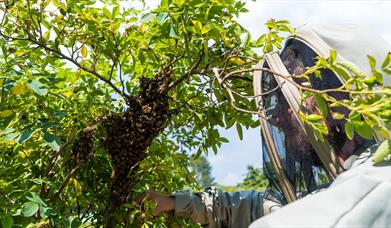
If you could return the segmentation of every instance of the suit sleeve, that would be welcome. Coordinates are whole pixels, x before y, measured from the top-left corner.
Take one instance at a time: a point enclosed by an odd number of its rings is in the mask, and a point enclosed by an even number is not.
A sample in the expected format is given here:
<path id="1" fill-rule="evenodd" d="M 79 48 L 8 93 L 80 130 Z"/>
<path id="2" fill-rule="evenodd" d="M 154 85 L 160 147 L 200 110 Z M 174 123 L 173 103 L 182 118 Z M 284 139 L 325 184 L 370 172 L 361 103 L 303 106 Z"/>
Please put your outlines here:
<path id="1" fill-rule="evenodd" d="M 206 225 L 211 228 L 214 227 L 247 227 L 251 222 L 264 215 L 263 200 L 264 192 L 252 191 L 242 191 L 230 193 L 222 191 L 213 187 L 209 187 L 203 192 L 192 193 L 188 191 L 184 191 L 175 193 L 175 216 L 182 216 L 190 218 L 194 223 L 198 223 L 202 225 Z"/>

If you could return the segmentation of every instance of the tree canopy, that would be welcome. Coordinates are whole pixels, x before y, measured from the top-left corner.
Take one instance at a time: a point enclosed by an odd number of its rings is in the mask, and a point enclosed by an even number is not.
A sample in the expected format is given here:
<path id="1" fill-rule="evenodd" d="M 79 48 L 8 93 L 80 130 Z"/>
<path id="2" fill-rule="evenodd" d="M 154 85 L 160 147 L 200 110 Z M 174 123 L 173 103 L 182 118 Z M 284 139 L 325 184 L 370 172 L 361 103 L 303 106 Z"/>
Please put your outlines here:
<path id="1" fill-rule="evenodd" d="M 256 54 L 253 48 L 261 48 L 265 53 L 280 49 L 283 39 L 278 32 L 294 32 L 287 22 L 271 20 L 266 23 L 269 32 L 254 40 L 236 20 L 240 13 L 246 12 L 245 3 L 239 0 L 162 0 L 156 9 L 134 8 L 132 1 L 110 0 L 26 0 L 22 1 L 8 0 L 0 5 L 0 61 L 1 81 L 0 128 L 1 132 L 0 151 L 0 215 L 3 227 L 14 225 L 75 227 L 80 226 L 156 226 L 174 223 L 184 224 L 182 220 L 173 221 L 169 216 L 152 217 L 153 203 L 134 204 L 134 199 L 147 189 L 167 193 L 182 189 L 193 189 L 195 185 L 194 174 L 188 171 L 189 161 L 188 152 L 194 152 L 196 157 L 209 151 L 217 152 L 219 146 L 229 141 L 220 135 L 218 129 L 236 127 L 239 138 L 243 138 L 242 127 L 256 127 L 259 123 L 250 117 L 258 112 L 252 98 L 251 74 L 253 65 L 262 60 L 262 55 Z M 385 96 L 370 93 L 374 109 L 370 111 L 361 105 L 368 105 L 365 99 L 359 99 L 353 104 L 328 100 L 327 94 L 313 91 L 329 103 L 347 105 L 356 110 L 355 122 L 351 122 L 351 132 L 360 129 L 358 124 L 382 129 L 385 136 L 389 127 L 389 89 L 384 91 Z M 363 84 L 362 78 L 357 77 L 355 91 L 371 90 L 378 82 L 376 78 Z M 305 73 L 312 73 L 322 67 L 332 68 L 335 56 L 330 59 L 320 59 L 319 64 Z M 311 124 L 324 117 L 303 115 Z M 383 64 L 383 70 L 390 70 L 390 55 Z M 370 116 L 369 121 L 359 120 L 359 114 Z M 321 125 L 313 125 L 323 133 Z"/>
<path id="2" fill-rule="evenodd" d="M 156 9 L 148 10 L 135 8 L 127 1 L 62 1 L 58 0 L 44 1 L 6 1 L 2 6 L 0 35 L 2 80 L 1 107 L 2 151 L 1 212 L 6 224 L 34 223 L 61 224 L 86 223 L 111 226 L 115 224 L 135 225 L 150 224 L 146 206 L 135 206 L 130 202 L 145 189 L 169 193 L 177 189 L 190 188 L 194 185 L 194 177 L 187 169 L 189 159 L 185 152 L 194 151 L 198 156 L 210 148 L 217 153 L 217 147 L 228 140 L 219 135 L 217 127 L 232 127 L 235 123 L 241 136 L 241 127 L 255 124 L 250 115 L 235 112 L 230 108 L 218 83 L 211 73 L 211 67 L 235 66 L 248 60 L 248 66 L 258 60 L 251 48 L 256 46 L 245 29 L 234 20 L 238 14 L 246 11 L 243 2 L 230 0 L 222 1 L 162 1 Z M 246 82 L 238 81 L 237 86 L 243 86 Z M 244 61 L 239 55 L 245 56 Z"/>

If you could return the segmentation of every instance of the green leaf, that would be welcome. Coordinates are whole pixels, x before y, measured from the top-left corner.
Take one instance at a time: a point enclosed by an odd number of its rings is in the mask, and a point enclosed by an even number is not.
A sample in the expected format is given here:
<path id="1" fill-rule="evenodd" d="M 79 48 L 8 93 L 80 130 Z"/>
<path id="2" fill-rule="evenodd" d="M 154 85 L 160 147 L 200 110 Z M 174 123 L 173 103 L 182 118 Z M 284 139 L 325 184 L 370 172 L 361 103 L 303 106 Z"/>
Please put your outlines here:
<path id="1" fill-rule="evenodd" d="M 198 159 L 202 153 L 202 147 L 199 147 L 196 154 L 195 153 L 194 159 Z"/>
<path id="2" fill-rule="evenodd" d="M 26 130 L 19 135 L 15 140 L 17 143 L 22 143 L 29 139 L 36 131 L 37 130 L 29 129 L 27 130 Z"/>
<path id="3" fill-rule="evenodd" d="M 5 118 L 11 116 L 13 114 L 12 110 L 2 110 L 4 111 L 0 111 L 0 116 L 1 118 Z"/>
<path id="4" fill-rule="evenodd" d="M 335 112 L 335 113 L 332 114 L 333 119 L 338 120 L 344 119 L 345 116 L 343 114 Z"/>
<path id="5" fill-rule="evenodd" d="M 55 210 L 49 207 L 45 207 L 41 206 L 40 209 L 40 215 L 45 219 L 51 217 L 58 215 L 57 214 Z"/>
<path id="6" fill-rule="evenodd" d="M 376 81 L 378 84 L 382 84 L 383 82 L 383 75 L 377 71 L 375 71 L 373 72 L 375 79 L 376 77 Z"/>
<path id="7" fill-rule="evenodd" d="M 103 14 L 106 16 L 104 17 L 111 18 L 111 16 L 112 16 L 110 12 L 107 8 L 103 7 L 102 11 L 103 9 Z"/>
<path id="8" fill-rule="evenodd" d="M 376 77 L 372 77 L 374 76 L 366 78 L 362 81 L 369 86 L 371 86 L 375 85 L 376 81 Z"/>
<path id="9" fill-rule="evenodd" d="M 213 29 L 214 28 L 208 25 L 210 24 L 206 24 L 206 25 L 202 27 L 201 32 L 201 34 L 205 34 L 209 32 L 209 31 Z"/>
<path id="10" fill-rule="evenodd" d="M 324 116 L 322 117 L 327 117 L 328 113 L 328 109 L 327 104 L 323 97 L 319 95 L 315 95 L 315 100 L 319 108 L 321 113 Z"/>
<path id="11" fill-rule="evenodd" d="M 386 140 L 381 143 L 372 157 L 372 161 L 376 164 L 381 162 L 385 160 L 387 160 L 391 158 L 391 140 L 389 139 L 387 140 Z"/>
<path id="12" fill-rule="evenodd" d="M 382 69 L 383 71 L 389 75 L 391 75 L 391 69 Z"/>
<path id="13" fill-rule="evenodd" d="M 59 138 L 58 137 L 47 132 L 45 132 L 44 137 L 44 139 L 51 148 L 56 151 L 59 151 L 61 142 Z"/>
<path id="14" fill-rule="evenodd" d="M 112 11 L 112 15 L 114 19 L 115 18 L 120 14 L 120 7 L 119 6 L 115 6 Z"/>
<path id="15" fill-rule="evenodd" d="M 365 138 L 372 139 L 373 137 L 372 131 L 371 127 L 365 122 L 363 121 L 355 121 L 353 122 L 355 131 L 361 136 Z"/>
<path id="16" fill-rule="evenodd" d="M 163 13 L 161 12 L 157 14 L 156 19 L 157 23 L 159 24 L 163 24 L 166 20 L 168 16 L 168 15 L 167 13 Z"/>
<path id="17" fill-rule="evenodd" d="M 337 56 L 337 54 L 336 50 L 331 50 L 330 53 L 329 62 L 330 64 L 334 64 L 336 60 Z"/>
<path id="18" fill-rule="evenodd" d="M 1 219 L 1 224 L 3 228 L 11 228 L 14 223 L 12 216 L 7 214 L 6 216 Z"/>
<path id="19" fill-rule="evenodd" d="M 243 132 L 242 127 L 238 122 L 236 125 L 236 129 L 239 137 L 241 141 L 242 139 L 243 141 Z"/>
<path id="20" fill-rule="evenodd" d="M 30 217 L 34 215 L 38 210 L 39 209 L 39 205 L 37 203 L 31 202 L 27 202 L 23 204 L 21 211 L 21 215 L 25 217 Z"/>
<path id="21" fill-rule="evenodd" d="M 170 31 L 169 36 L 173 38 L 177 38 L 178 37 L 176 33 L 172 24 L 170 24 Z"/>
<path id="22" fill-rule="evenodd" d="M 350 122 L 346 122 L 345 125 L 345 132 L 347 136 L 350 140 L 352 140 L 354 135 L 354 127 Z"/>
<path id="23" fill-rule="evenodd" d="M 389 52 L 383 62 L 381 67 L 382 69 L 387 68 L 388 64 L 389 65 L 391 61 L 391 52 Z"/>
<path id="24" fill-rule="evenodd" d="M 371 68 L 373 72 L 374 71 L 376 70 L 376 62 L 375 58 L 369 55 L 367 55 L 368 60 Z"/>
<path id="25" fill-rule="evenodd" d="M 15 141 L 16 140 L 15 138 L 19 135 L 14 131 L 16 130 L 12 128 L 8 128 L 1 132 L 1 135 L 4 135 L 4 138 L 3 139 L 7 141 L 7 140 L 11 141 Z"/>
<path id="26" fill-rule="evenodd" d="M 311 115 L 307 115 L 306 118 L 308 121 L 313 122 L 317 122 L 322 119 L 322 116 L 315 114 L 309 114 Z"/>
<path id="27" fill-rule="evenodd" d="M 81 220 L 77 217 L 73 219 L 72 218 L 71 225 L 70 227 L 73 228 L 79 228 L 82 224 Z"/>
<path id="28" fill-rule="evenodd" d="M 335 73 L 341 77 L 346 81 L 349 80 L 350 76 L 351 77 L 347 71 L 341 66 L 338 64 L 334 66 L 333 65 L 332 69 Z"/>
<path id="29" fill-rule="evenodd" d="M 169 0 L 162 0 L 160 4 L 161 7 L 164 8 L 168 7 L 169 5 Z"/>
<path id="30" fill-rule="evenodd" d="M 266 34 L 264 34 L 260 36 L 257 40 L 255 44 L 256 47 L 261 47 L 263 44 L 266 37 Z"/>
<path id="31" fill-rule="evenodd" d="M 196 20 L 192 20 L 193 25 L 194 23 L 194 27 L 195 27 L 197 32 L 202 33 L 202 27 L 203 27 L 201 22 Z"/>
<path id="32" fill-rule="evenodd" d="M 88 57 L 87 56 L 87 48 L 83 45 L 81 48 L 81 53 L 84 58 Z"/>
<path id="33" fill-rule="evenodd" d="M 216 155 L 218 151 L 216 145 L 214 144 L 212 144 L 212 149 L 215 155 Z"/>
<path id="34" fill-rule="evenodd" d="M 153 13 L 146 13 L 148 14 L 144 14 L 141 18 L 140 22 L 142 23 L 144 22 L 148 22 L 157 15 Z"/>
<path id="35" fill-rule="evenodd" d="M 227 143 L 230 141 L 224 137 L 220 137 L 219 140 L 221 142 Z"/>
<path id="36" fill-rule="evenodd" d="M 51 32 L 51 30 L 46 31 L 43 35 L 43 37 L 42 37 L 45 42 L 49 40 Z"/>
<path id="37" fill-rule="evenodd" d="M 42 83 L 37 80 L 33 80 L 27 84 L 29 85 L 29 86 L 33 91 L 39 95 L 45 96 L 48 92 L 48 90 Z"/>
<path id="38" fill-rule="evenodd" d="M 38 194 L 34 192 L 30 192 L 26 194 L 26 198 L 30 201 L 38 204 L 41 206 L 46 206 L 46 205 L 38 195 Z"/>

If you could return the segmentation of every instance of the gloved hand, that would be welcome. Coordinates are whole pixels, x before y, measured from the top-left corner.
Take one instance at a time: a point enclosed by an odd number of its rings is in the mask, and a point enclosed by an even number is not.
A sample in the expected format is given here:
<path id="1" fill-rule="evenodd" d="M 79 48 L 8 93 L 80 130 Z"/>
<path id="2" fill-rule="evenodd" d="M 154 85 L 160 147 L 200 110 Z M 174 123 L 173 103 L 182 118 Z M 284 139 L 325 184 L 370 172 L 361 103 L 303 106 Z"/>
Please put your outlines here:
<path id="1" fill-rule="evenodd" d="M 169 213 L 174 211 L 175 207 L 175 198 L 173 197 L 167 196 L 163 194 L 156 192 L 146 192 L 146 193 L 139 197 L 136 202 L 140 204 L 145 199 L 147 199 L 155 201 L 157 204 L 155 211 L 155 215 L 158 215 L 162 213 Z"/>

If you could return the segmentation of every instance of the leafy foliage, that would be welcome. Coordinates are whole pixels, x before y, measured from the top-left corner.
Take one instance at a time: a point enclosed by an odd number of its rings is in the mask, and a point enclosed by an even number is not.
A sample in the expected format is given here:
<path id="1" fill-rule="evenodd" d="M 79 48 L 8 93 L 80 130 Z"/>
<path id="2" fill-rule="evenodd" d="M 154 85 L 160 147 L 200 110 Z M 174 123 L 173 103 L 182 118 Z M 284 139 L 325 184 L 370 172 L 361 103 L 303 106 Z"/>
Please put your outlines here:
<path id="1" fill-rule="evenodd" d="M 355 132 L 365 138 L 373 139 L 375 131 L 380 137 L 389 138 L 390 118 L 389 111 L 391 107 L 391 91 L 389 86 L 383 86 L 383 77 L 390 77 L 390 53 L 386 56 L 380 69 L 377 68 L 376 61 L 373 57 L 368 56 L 368 61 L 372 71 L 372 75 L 366 75 L 355 67 L 348 63 L 337 60 L 337 52 L 331 51 L 329 58 L 324 58 L 318 57 L 318 61 L 316 65 L 308 69 L 304 74 L 298 77 L 307 77 L 313 73 L 319 77 L 323 77 L 319 73 L 319 69 L 331 69 L 347 81 L 341 87 L 324 91 L 317 91 L 301 85 L 297 86 L 305 91 L 302 101 L 309 96 L 315 96 L 317 106 L 319 110 L 319 114 L 301 115 L 304 121 L 305 121 L 315 128 L 319 138 L 328 133 L 327 127 L 317 124 L 319 120 L 323 120 L 328 117 L 329 112 L 335 120 L 345 120 L 345 131 L 349 139 L 352 139 Z M 339 100 L 331 96 L 330 93 L 344 93 L 349 95 L 350 99 Z M 336 111 L 340 106 L 349 109 L 349 115 Z"/>
<path id="2" fill-rule="evenodd" d="M 156 218 L 151 216 L 154 205 L 146 202 L 139 206 L 132 203 L 136 196 L 147 189 L 168 193 L 175 190 L 195 187 L 194 175 L 187 170 L 189 159 L 184 151 L 195 151 L 199 156 L 210 148 L 216 153 L 219 146 L 227 140 L 219 135 L 218 127 L 248 127 L 254 124 L 251 115 L 238 113 L 229 107 L 224 93 L 209 70 L 213 67 L 249 66 L 258 60 L 251 48 L 257 46 L 246 31 L 234 20 L 239 13 L 246 11 L 243 2 L 230 0 L 220 1 L 171 1 L 163 0 L 156 9 L 148 10 L 134 8 L 128 5 L 128 1 L 60 0 L 43 1 L 38 0 L 8 1 L 1 5 L 0 48 L 1 87 L 0 124 L 1 131 L 0 216 L 5 227 L 15 224 L 23 225 L 78 226 L 120 225 L 129 226 L 154 226 L 184 222 L 180 220 L 172 221 L 166 216 Z M 238 80 L 237 86 L 248 85 Z M 248 38 L 243 42 L 244 34 Z M 247 105 L 254 105 L 248 100 Z"/>

